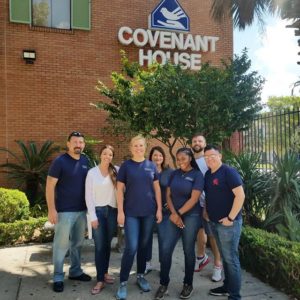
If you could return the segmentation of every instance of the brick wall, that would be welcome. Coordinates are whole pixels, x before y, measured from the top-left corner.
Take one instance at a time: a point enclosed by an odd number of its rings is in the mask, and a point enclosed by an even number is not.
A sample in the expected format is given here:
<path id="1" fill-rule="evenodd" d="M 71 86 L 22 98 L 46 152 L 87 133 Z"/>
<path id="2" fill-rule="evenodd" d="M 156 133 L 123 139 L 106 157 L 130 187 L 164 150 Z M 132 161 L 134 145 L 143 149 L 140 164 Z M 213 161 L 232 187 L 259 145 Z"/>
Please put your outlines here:
<path id="1" fill-rule="evenodd" d="M 122 48 L 129 52 L 131 59 L 138 60 L 138 48 L 134 46 L 122 46 L 117 39 L 118 29 L 122 26 L 128 26 L 132 28 L 147 28 L 148 15 L 159 2 L 154 0 L 148 1 L 131 0 L 92 1 L 92 26 L 91 31 L 76 30 L 72 31 L 32 28 L 28 25 L 18 24 L 8 22 L 9 13 L 8 0 L 0 0 L 0 147 L 4 146 L 15 151 L 15 139 L 42 141 L 49 139 L 59 142 L 63 142 L 70 131 L 77 130 L 116 146 L 117 162 L 128 153 L 128 146 L 123 144 L 115 145 L 113 136 L 100 135 L 99 128 L 104 126 L 106 116 L 104 112 L 98 111 L 91 107 L 89 103 L 98 101 L 100 97 L 95 89 L 97 80 L 102 80 L 105 84 L 110 84 L 110 73 L 114 70 L 120 70 L 120 59 L 119 52 Z M 188 0 L 181 0 L 181 4 L 190 18 L 192 34 L 219 36 L 217 51 L 213 53 L 203 54 L 203 60 L 218 64 L 221 58 L 232 57 L 232 26 L 230 21 L 220 24 L 213 23 L 209 16 L 210 1 Z M 36 50 L 37 59 L 33 65 L 25 64 L 22 58 L 22 50 L 27 48 Z M 6 160 L 6 156 L 0 153 L 0 164 Z M 4 183 L 3 176 L 0 180 L 0 185 Z"/>

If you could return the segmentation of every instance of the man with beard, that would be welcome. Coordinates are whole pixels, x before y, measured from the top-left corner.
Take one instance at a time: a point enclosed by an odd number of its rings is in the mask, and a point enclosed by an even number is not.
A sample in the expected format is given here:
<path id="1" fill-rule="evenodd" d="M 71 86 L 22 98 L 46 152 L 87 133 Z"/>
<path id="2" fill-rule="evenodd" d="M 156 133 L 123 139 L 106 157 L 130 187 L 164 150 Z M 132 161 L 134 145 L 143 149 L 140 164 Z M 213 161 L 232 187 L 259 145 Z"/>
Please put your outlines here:
<path id="1" fill-rule="evenodd" d="M 88 161 L 86 157 L 81 154 L 85 146 L 84 136 L 80 133 L 75 131 L 69 135 L 67 142 L 67 152 L 55 159 L 50 167 L 47 178 L 46 187 L 46 197 L 48 208 L 48 218 L 51 223 L 55 225 L 55 234 L 53 244 L 53 262 L 54 266 L 53 289 L 56 292 L 63 292 L 64 288 L 64 273 L 63 271 L 64 259 L 68 250 L 69 250 L 70 259 L 69 280 L 90 281 L 91 277 L 83 272 L 81 268 L 81 248 L 84 241 L 86 226 L 85 182 L 88 169 Z"/>
<path id="2" fill-rule="evenodd" d="M 205 251 L 206 247 L 207 240 L 207 236 L 213 253 L 214 259 L 214 264 L 213 273 L 211 279 L 215 282 L 221 281 L 222 277 L 222 266 L 221 257 L 217 245 L 216 241 L 213 235 L 210 223 L 206 221 L 203 217 L 203 213 L 206 214 L 205 205 L 205 193 L 202 193 L 200 200 L 200 205 L 202 209 L 201 219 L 202 226 L 199 231 L 197 237 L 197 254 L 195 267 L 194 271 L 199 272 L 208 264 L 210 260 L 208 256 Z M 204 158 L 204 149 L 206 146 L 206 139 L 202 134 L 198 133 L 192 137 L 192 147 L 196 161 L 204 177 L 208 168 Z"/>

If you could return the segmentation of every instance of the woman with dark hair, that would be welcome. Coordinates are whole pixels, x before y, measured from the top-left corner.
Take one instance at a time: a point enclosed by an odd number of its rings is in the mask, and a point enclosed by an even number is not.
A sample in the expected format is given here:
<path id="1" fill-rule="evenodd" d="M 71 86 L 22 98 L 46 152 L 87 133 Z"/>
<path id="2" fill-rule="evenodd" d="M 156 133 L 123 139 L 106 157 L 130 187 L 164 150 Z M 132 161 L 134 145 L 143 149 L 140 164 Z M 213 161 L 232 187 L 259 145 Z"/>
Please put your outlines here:
<path id="1" fill-rule="evenodd" d="M 94 295 L 99 294 L 104 287 L 105 283 L 110 284 L 114 283 L 114 278 L 108 274 L 108 270 L 111 250 L 111 242 L 117 227 L 117 213 L 116 190 L 116 186 L 117 168 L 111 164 L 114 154 L 114 148 L 109 145 L 104 145 L 100 151 L 100 161 L 99 165 L 89 170 L 86 180 L 86 204 L 88 209 L 89 219 L 91 223 L 93 237 L 95 245 L 95 262 L 97 273 L 97 282 L 90 292 Z"/>
<path id="2" fill-rule="evenodd" d="M 176 156 L 177 164 L 179 168 L 173 172 L 170 178 L 167 189 L 167 204 L 171 214 L 165 228 L 165 234 L 164 241 L 161 247 L 160 264 L 161 264 L 160 273 L 160 286 L 157 291 L 155 297 L 156 300 L 164 299 L 164 295 L 168 293 L 168 286 L 170 279 L 169 275 L 171 267 L 173 251 L 180 237 L 182 238 L 185 266 L 185 276 L 183 281 L 184 285 L 179 298 L 186 299 L 190 298 L 193 291 L 193 279 L 195 260 L 195 243 L 198 231 L 201 225 L 200 216 L 201 209 L 199 203 L 199 198 L 203 190 L 204 182 L 203 176 L 196 162 L 191 149 L 187 148 L 181 148 L 177 150 Z"/>
<path id="3" fill-rule="evenodd" d="M 163 218 L 161 223 L 157 224 L 158 243 L 159 247 L 159 262 L 160 260 L 161 246 L 164 240 L 165 230 L 165 225 L 169 217 L 169 211 L 167 207 L 166 196 L 166 191 L 169 179 L 171 175 L 174 170 L 166 166 L 165 162 L 166 160 L 166 156 L 163 148 L 159 146 L 154 146 L 150 151 L 149 160 L 154 162 L 156 166 L 158 173 L 158 177 L 161 190 L 162 208 Z M 152 252 L 153 238 L 151 238 L 149 242 L 148 248 L 147 259 L 146 265 L 145 274 L 149 273 L 152 269 L 151 261 L 152 259 Z"/>

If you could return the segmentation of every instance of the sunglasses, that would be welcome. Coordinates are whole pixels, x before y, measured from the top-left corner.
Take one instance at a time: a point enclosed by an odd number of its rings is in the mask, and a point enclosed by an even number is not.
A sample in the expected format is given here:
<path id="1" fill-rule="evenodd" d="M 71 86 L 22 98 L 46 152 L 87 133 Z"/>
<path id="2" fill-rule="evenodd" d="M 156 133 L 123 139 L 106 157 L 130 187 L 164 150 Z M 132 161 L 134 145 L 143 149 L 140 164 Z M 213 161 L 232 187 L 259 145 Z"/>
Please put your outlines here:
<path id="1" fill-rule="evenodd" d="M 71 132 L 68 138 L 68 141 L 70 141 L 71 137 L 83 137 L 84 139 L 84 135 L 77 131 L 73 131 L 72 134 Z"/>

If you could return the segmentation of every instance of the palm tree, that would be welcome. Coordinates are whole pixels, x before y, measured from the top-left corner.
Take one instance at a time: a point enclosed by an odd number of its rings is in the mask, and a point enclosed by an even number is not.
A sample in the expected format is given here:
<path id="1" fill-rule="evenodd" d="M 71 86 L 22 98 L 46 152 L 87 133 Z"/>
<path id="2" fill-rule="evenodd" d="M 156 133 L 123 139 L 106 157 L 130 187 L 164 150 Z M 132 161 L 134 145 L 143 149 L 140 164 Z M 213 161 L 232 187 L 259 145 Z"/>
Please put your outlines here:
<path id="1" fill-rule="evenodd" d="M 35 141 L 30 141 L 27 148 L 26 144 L 22 141 L 16 141 L 21 150 L 22 156 L 17 155 L 8 149 L 0 147 L 0 151 L 6 152 L 13 157 L 16 162 L 8 162 L 0 165 L 3 170 L 1 173 L 6 173 L 9 179 L 13 181 L 16 185 L 16 187 L 24 190 L 26 194 L 31 206 L 34 206 L 38 200 L 39 196 L 43 195 L 45 187 L 47 173 L 52 155 L 53 154 L 59 151 L 60 147 L 54 145 L 54 142 L 47 140 L 49 141 L 44 142 L 39 151 Z"/>
<path id="2" fill-rule="evenodd" d="M 215 20 L 220 21 L 228 16 L 232 16 L 234 26 L 242 30 L 247 26 L 251 25 L 256 17 L 260 23 L 264 23 L 263 18 L 265 13 L 269 13 L 273 14 L 277 12 L 279 13 L 283 19 L 296 19 L 300 18 L 300 4 L 298 0 L 213 0 L 211 11 L 211 15 Z"/>

